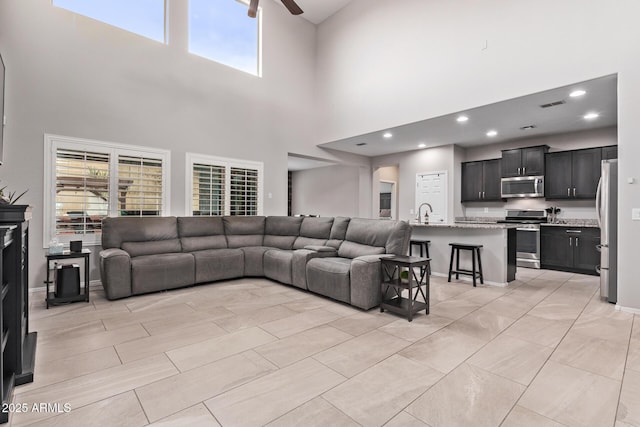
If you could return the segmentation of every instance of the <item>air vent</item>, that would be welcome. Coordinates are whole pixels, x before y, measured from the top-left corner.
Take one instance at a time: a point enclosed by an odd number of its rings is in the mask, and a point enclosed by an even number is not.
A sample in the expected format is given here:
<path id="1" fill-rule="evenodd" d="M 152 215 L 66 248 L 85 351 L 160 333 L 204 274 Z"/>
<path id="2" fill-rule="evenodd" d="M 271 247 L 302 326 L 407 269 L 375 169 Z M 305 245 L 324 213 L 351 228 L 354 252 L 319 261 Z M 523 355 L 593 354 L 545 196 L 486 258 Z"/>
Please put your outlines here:
<path id="1" fill-rule="evenodd" d="M 362 146 L 367 145 L 367 143 L 361 142 L 362 143 L 357 143 L 356 146 Z"/>
<path id="2" fill-rule="evenodd" d="M 523 131 L 535 129 L 538 126 L 534 125 L 525 125 L 527 126 L 523 126 L 518 129 L 523 130 L 525 130 Z"/>
<path id="3" fill-rule="evenodd" d="M 541 108 L 548 108 L 553 107 L 564 104 L 567 102 L 564 100 L 560 100 L 558 101 L 552 102 L 545 104 L 540 105 Z"/>

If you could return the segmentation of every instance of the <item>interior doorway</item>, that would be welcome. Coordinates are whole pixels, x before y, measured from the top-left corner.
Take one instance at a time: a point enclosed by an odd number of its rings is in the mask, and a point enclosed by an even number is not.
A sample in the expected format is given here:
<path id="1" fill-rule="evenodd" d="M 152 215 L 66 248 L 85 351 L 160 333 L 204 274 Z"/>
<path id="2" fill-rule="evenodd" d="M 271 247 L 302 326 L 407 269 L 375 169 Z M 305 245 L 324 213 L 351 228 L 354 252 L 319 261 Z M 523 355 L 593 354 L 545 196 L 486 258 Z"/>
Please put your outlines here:
<path id="1" fill-rule="evenodd" d="M 399 169 L 397 165 L 380 167 L 374 170 L 372 184 L 372 218 L 398 220 L 398 193 L 397 186 Z"/>

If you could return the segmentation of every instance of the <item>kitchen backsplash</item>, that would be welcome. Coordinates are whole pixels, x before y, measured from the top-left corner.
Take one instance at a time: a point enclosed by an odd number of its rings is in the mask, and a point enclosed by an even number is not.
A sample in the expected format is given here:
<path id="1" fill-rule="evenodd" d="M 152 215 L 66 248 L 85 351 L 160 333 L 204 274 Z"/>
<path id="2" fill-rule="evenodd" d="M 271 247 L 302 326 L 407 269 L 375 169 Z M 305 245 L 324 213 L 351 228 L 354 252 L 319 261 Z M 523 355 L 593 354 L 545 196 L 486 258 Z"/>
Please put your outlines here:
<path id="1" fill-rule="evenodd" d="M 557 215 L 558 220 L 576 219 L 579 220 L 596 220 L 595 200 L 569 201 L 550 200 L 529 198 L 522 198 L 524 199 L 512 200 L 502 203 L 498 202 L 488 203 L 476 203 L 463 205 L 463 212 L 465 217 L 490 218 L 500 217 L 504 218 L 506 209 L 545 209 L 551 206 L 559 207 L 562 210 Z"/>

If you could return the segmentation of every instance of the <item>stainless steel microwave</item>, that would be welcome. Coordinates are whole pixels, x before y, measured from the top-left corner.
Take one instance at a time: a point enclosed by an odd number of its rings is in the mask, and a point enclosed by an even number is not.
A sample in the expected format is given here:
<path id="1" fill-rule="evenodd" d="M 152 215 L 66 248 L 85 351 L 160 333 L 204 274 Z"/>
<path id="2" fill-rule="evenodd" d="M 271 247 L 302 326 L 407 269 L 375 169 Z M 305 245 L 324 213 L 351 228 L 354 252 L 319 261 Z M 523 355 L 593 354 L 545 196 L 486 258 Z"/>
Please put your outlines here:
<path id="1" fill-rule="evenodd" d="M 522 177 L 502 178 L 501 181 L 501 197 L 504 198 L 527 197 L 544 197 L 544 176 L 520 176 Z"/>

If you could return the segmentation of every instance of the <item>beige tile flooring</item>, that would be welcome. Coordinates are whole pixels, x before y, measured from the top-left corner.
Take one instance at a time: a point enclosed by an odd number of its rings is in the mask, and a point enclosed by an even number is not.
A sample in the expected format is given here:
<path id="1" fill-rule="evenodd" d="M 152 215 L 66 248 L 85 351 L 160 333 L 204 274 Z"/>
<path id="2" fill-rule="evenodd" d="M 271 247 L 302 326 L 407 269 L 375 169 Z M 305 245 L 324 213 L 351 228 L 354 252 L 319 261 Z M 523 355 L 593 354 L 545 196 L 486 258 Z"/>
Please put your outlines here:
<path id="1" fill-rule="evenodd" d="M 517 280 L 506 288 L 483 286 L 474 288 L 467 282 L 447 283 L 443 278 L 433 278 L 431 315 L 419 314 L 413 322 L 376 309 L 365 311 L 264 279 L 236 280 L 107 302 L 102 291 L 92 292 L 92 301 L 44 309 L 43 293 L 33 294 L 31 302 L 31 329 L 39 332 L 34 383 L 15 388 L 14 403 L 70 403 L 71 412 L 42 411 L 11 414 L 11 425 L 72 426 L 230 426 L 258 425 L 281 426 L 614 426 L 640 426 L 640 316 L 616 311 L 612 305 L 599 300 L 597 278 L 560 272 L 520 269 Z"/>

